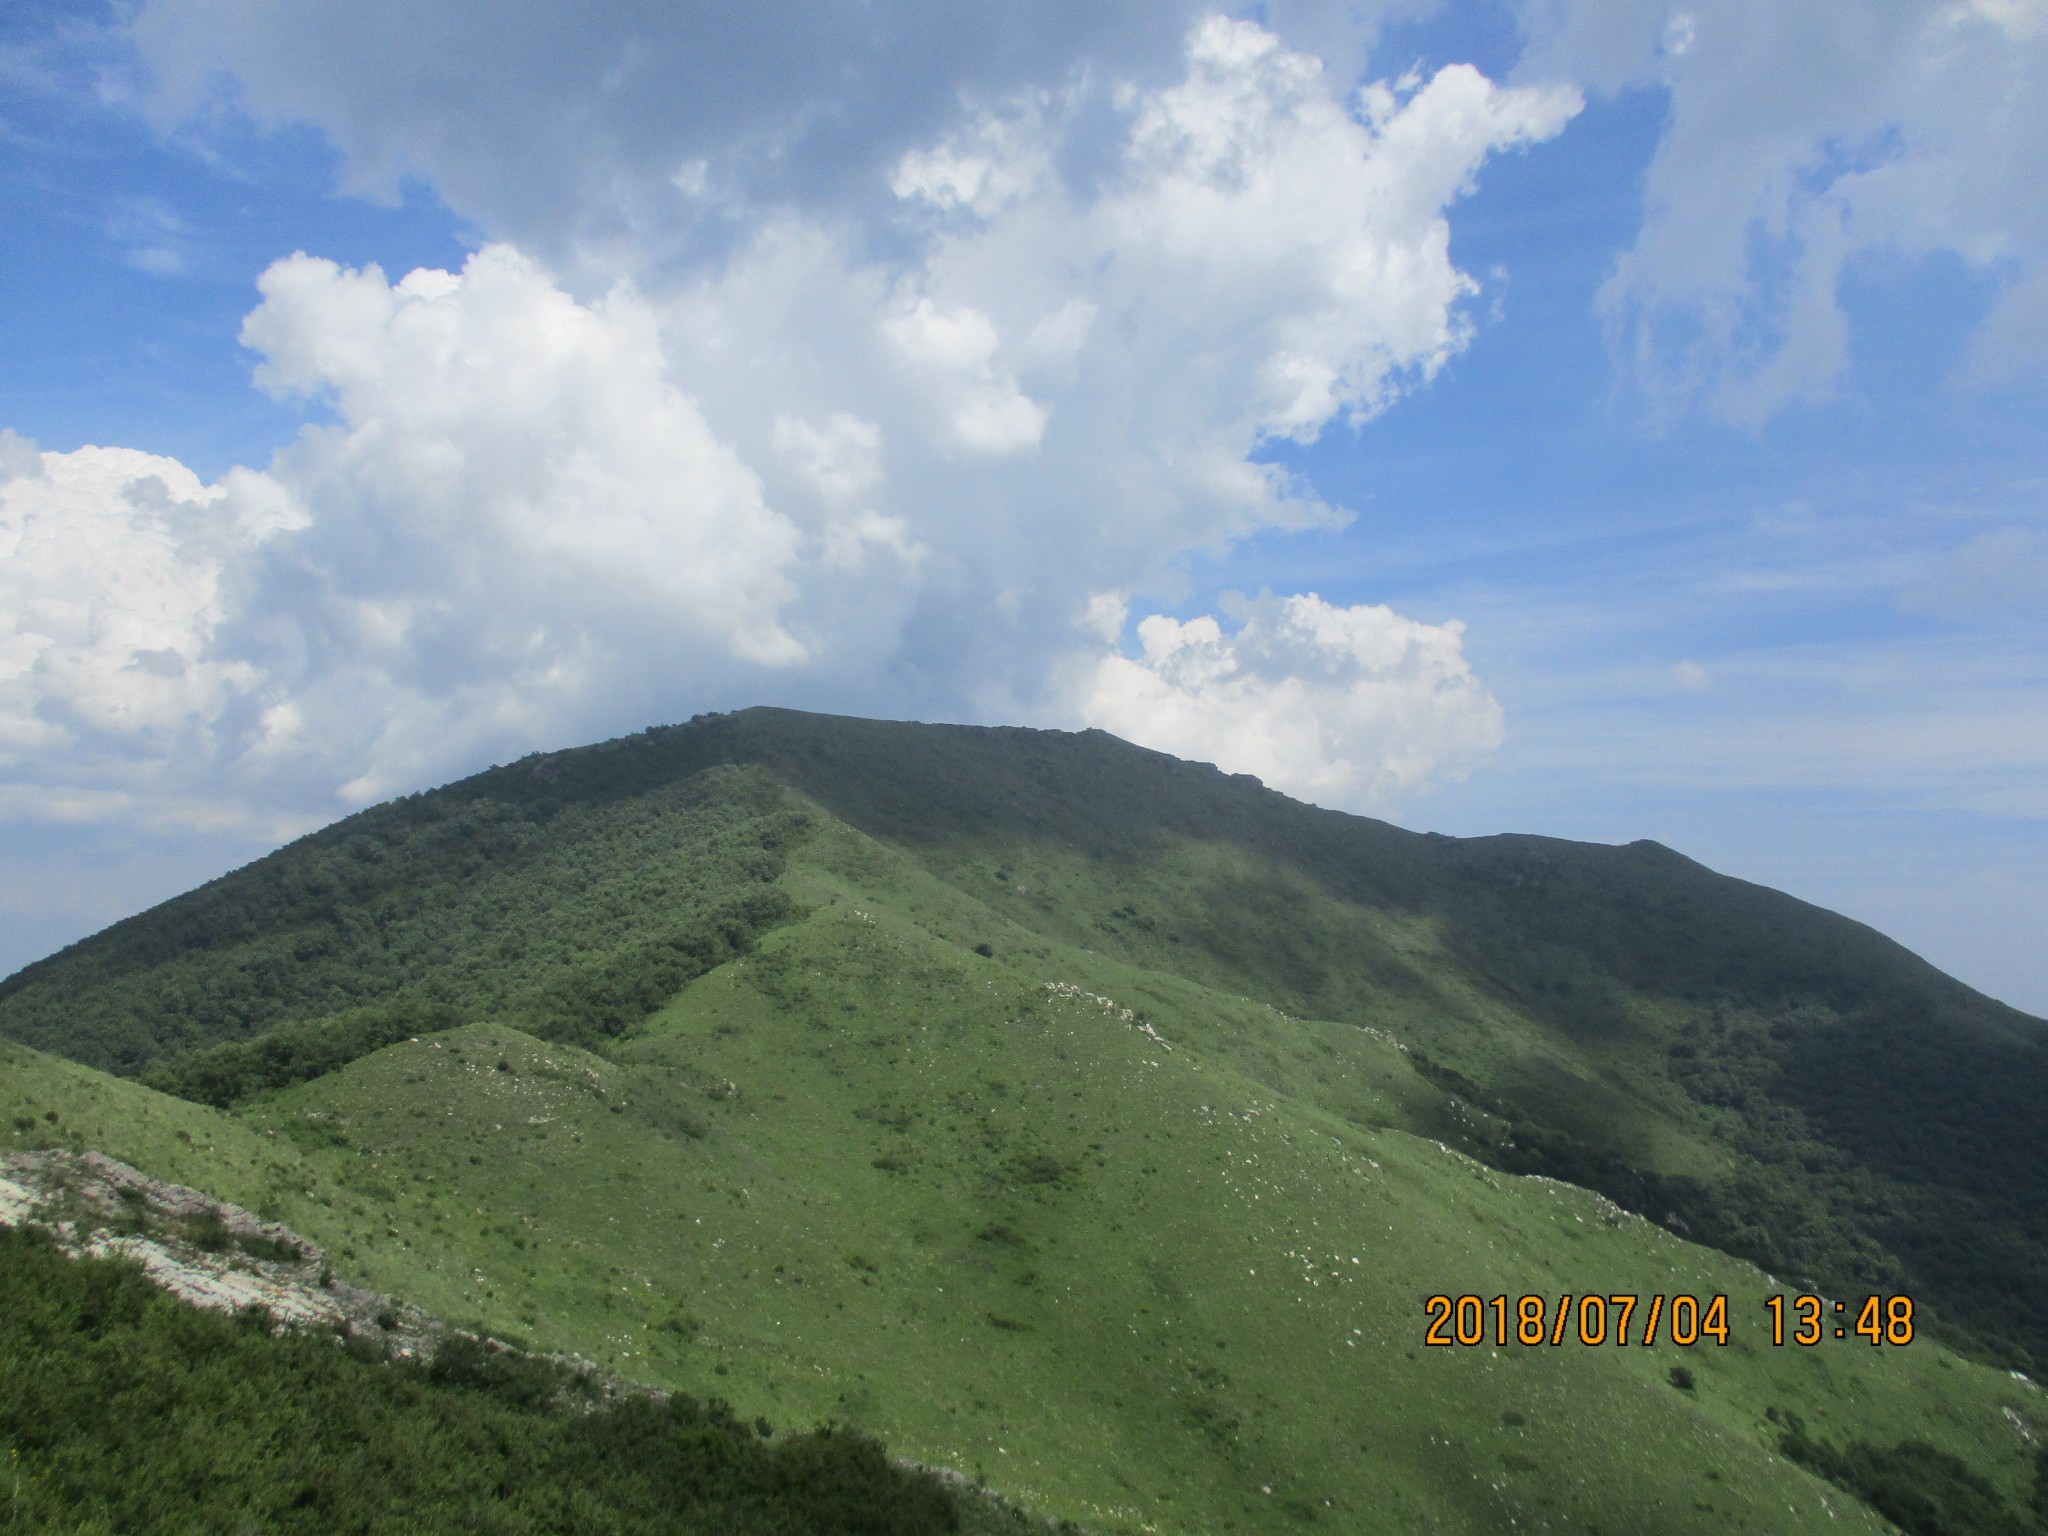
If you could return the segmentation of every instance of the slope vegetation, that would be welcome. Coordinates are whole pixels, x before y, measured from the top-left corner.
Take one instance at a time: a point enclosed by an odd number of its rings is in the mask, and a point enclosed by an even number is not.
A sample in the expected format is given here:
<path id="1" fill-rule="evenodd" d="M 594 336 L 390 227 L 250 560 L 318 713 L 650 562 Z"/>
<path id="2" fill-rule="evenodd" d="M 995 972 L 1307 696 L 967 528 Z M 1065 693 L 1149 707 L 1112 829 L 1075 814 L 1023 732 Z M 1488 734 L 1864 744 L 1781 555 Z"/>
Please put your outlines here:
<path id="1" fill-rule="evenodd" d="M 1783 1284 L 1582 1189 L 1490 1168 L 1504 1124 L 1438 1082 L 1445 1071 L 1406 1043 L 1454 1004 L 1517 1051 L 1564 1050 L 1533 1020 L 1451 967 L 1426 914 L 1359 907 L 1357 949 L 1400 959 L 1363 1020 L 1315 1020 L 1228 985 L 1223 959 L 1207 981 L 1147 958 L 1206 943 L 1196 923 L 1157 918 L 1260 857 L 1211 840 L 1101 858 L 1128 871 L 1119 907 L 1092 919 L 1089 859 L 1054 842 L 964 851 L 953 865 L 781 790 L 777 890 L 791 914 L 598 1050 L 536 1033 L 528 1016 L 484 1017 L 388 1043 L 356 1013 L 331 1030 L 370 1049 L 323 1052 L 321 1025 L 278 1033 L 290 1048 L 210 1057 L 220 1110 L 21 1047 L 0 1047 L 0 1141 L 87 1144 L 280 1219 L 326 1248 L 339 1272 L 515 1342 L 583 1352 L 609 1369 L 788 1426 L 829 1420 L 875 1434 L 913 1459 L 974 1474 L 1024 1505 L 1104 1531 L 1485 1530 L 1880 1531 L 1886 1491 L 1907 1483 L 1933 1502 L 1930 1530 L 2030 1531 L 2044 1413 L 2034 1388 L 1930 1342 L 1772 1347 L 1762 1298 Z M 1425 1296 L 1728 1295 L 1729 1344 L 1632 1343 L 1429 1347 Z M 1681 1126 L 1658 1155 L 1733 1156 Z M 1293 910 L 1303 933 L 1325 920 L 1305 882 Z"/>
<path id="2" fill-rule="evenodd" d="M 120 1073 L 156 1068 L 158 1082 L 217 1068 L 188 1054 L 355 1008 L 431 1004 L 587 1046 L 626 1036 L 676 992 L 795 915 L 783 870 L 821 812 L 862 830 L 1027 932 L 1314 1018 L 1387 1029 L 1412 1045 L 1424 1075 L 1491 1129 L 1474 1151 L 1497 1167 L 1582 1183 L 1670 1228 L 1813 1286 L 1914 1293 L 1933 1328 L 1982 1356 L 2025 1368 L 2048 1357 L 2048 1162 L 2048 1030 L 1943 976 L 1873 931 L 1774 892 L 1718 876 L 1653 843 L 1614 848 L 1527 837 L 1444 839 L 1297 804 L 1254 783 L 1091 734 L 919 726 L 754 710 L 525 761 L 362 813 L 0 982 L 0 1034 Z"/>
<path id="3" fill-rule="evenodd" d="M 471 1531 L 501 1536 L 572 1530 L 598 1536 L 704 1533 L 722 1536 L 933 1536 L 962 1531 L 1030 1530 L 933 1479 L 891 1464 L 877 1444 L 861 1435 L 823 1430 L 768 1444 L 723 1405 L 642 1396 L 575 1402 L 578 1379 L 561 1367 L 448 1339 L 429 1362 L 388 1361 L 371 1346 L 318 1331 L 273 1335 L 257 1317 L 223 1318 L 172 1302 L 127 1261 L 68 1257 L 41 1232 L 0 1229 L 0 1441 L 9 1447 L 7 1529 L 165 1533 L 262 1529 L 284 1533 Z"/>
<path id="4" fill-rule="evenodd" d="M 124 1074 L 180 1052 L 249 1039 L 287 1021 L 315 1019 L 369 1004 L 435 1002 L 515 1017 L 546 1033 L 603 1038 L 623 1030 L 786 913 L 786 898 L 773 886 L 792 819 L 776 786 L 756 771 L 646 772 L 645 751 L 593 748 L 567 798 L 554 792 L 560 774 L 551 759 L 387 804 L 346 820 L 0 982 L 7 1035 Z"/>

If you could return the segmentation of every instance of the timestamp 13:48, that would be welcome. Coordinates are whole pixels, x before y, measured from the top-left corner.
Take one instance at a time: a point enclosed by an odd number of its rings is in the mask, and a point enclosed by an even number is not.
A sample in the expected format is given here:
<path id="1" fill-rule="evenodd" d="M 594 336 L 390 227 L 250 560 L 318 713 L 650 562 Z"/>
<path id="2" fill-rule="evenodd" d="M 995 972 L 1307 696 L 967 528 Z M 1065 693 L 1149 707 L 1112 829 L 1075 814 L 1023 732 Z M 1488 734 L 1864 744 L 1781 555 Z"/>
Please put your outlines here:
<path id="1" fill-rule="evenodd" d="M 1566 1344 L 1652 1347 L 1665 1341 L 1685 1348 L 1705 1340 L 1724 1347 L 1729 1341 L 1729 1308 L 1727 1295 L 1564 1294 L 1553 1298 L 1542 1295 L 1431 1295 L 1423 1301 L 1428 1320 L 1424 1343 L 1434 1346 L 1558 1346 Z M 1914 1339 L 1914 1303 L 1908 1295 L 1869 1295 L 1854 1305 L 1809 1294 L 1772 1294 L 1762 1301 L 1770 1320 L 1772 1345 L 1814 1346 L 1826 1338 L 1863 1338 L 1873 1345 L 1909 1345 Z"/>
<path id="2" fill-rule="evenodd" d="M 1789 1298 L 1776 1294 L 1766 1297 L 1763 1304 L 1771 1318 L 1773 1345 L 1815 1346 L 1831 1333 L 1836 1340 L 1859 1336 L 1872 1344 L 1910 1345 L 1914 1337 L 1914 1306 L 1910 1295 L 1867 1296 L 1854 1308 L 1854 1325 L 1850 1324 L 1851 1305 L 1842 1301 L 1827 1302 L 1818 1296 L 1805 1294 Z"/>

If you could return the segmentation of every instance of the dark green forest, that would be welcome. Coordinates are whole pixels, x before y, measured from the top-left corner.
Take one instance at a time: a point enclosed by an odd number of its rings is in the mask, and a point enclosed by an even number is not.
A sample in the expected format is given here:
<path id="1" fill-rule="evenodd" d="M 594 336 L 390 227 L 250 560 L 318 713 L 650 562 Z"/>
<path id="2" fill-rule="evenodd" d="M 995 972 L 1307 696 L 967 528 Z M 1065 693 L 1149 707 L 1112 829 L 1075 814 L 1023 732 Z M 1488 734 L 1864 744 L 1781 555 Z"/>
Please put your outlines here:
<path id="1" fill-rule="evenodd" d="M 349 1010 L 323 1019 L 287 1022 L 245 1041 L 231 1041 L 152 1061 L 140 1076 L 150 1086 L 196 1103 L 226 1109 L 257 1095 L 317 1079 L 398 1041 L 460 1026 L 469 1020 L 463 1011 L 447 1004 L 398 1001 Z"/>
<path id="2" fill-rule="evenodd" d="M 557 771 L 545 759 L 482 784 L 408 797 L 360 814 L 0 982 L 0 1006 L 11 1038 L 127 1075 L 163 1058 L 249 1040 L 282 1023 L 320 1019 L 374 1004 L 431 1004 L 513 1020 L 547 1037 L 589 1042 L 616 1035 L 787 914 L 787 901 L 772 883 L 782 869 L 781 847 L 802 825 L 763 776 L 740 769 L 614 785 L 579 783 L 570 799 L 553 792 Z"/>

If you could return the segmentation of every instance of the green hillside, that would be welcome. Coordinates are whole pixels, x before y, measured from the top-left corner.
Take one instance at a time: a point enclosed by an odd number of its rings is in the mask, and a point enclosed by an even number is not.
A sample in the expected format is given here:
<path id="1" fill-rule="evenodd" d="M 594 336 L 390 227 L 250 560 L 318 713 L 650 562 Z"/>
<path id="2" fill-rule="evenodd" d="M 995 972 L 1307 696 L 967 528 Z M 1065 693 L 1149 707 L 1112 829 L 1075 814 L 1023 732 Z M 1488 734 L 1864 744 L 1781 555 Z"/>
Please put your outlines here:
<path id="1" fill-rule="evenodd" d="M 1457 1121 L 1393 1043 L 1359 1029 L 1304 1021 L 1024 934 L 850 832 L 826 832 L 790 879 L 814 914 L 697 984 L 609 1058 L 486 1023 L 407 1041 L 227 1115 L 25 1051 L 8 1060 L 0 1117 L 29 1138 L 70 1137 L 242 1197 L 326 1245 L 342 1271 L 526 1343 L 583 1349 L 614 1369 L 785 1424 L 850 1423 L 919 1460 L 961 1468 L 1024 1503 L 1099 1530 L 1506 1529 L 1509 1522 L 1618 1531 L 1881 1529 L 1852 1499 L 1776 1453 L 1793 1420 L 1826 1446 L 1888 1454 L 1916 1442 L 1985 1479 L 2009 1514 L 2032 1499 L 2037 1392 L 1922 1341 L 1902 1351 L 1829 1341 L 1816 1352 L 1768 1346 L 1760 1275 L 1564 1185 L 1501 1176 L 1402 1125 L 1450 1131 Z M 1420 1297 L 1431 1291 L 1575 1293 L 1607 1293 L 1730 1295 L 1728 1347 L 1429 1349 Z"/>
<path id="2" fill-rule="evenodd" d="M 519 763 L 362 813 L 0 982 L 0 1034 L 116 1071 L 366 1004 L 429 1000 L 587 1045 L 625 1033 L 678 988 L 791 915 L 780 872 L 818 807 L 879 839 L 1030 932 L 1269 1002 L 1294 1015 L 1389 1027 L 1426 1056 L 1434 1083 L 1495 1117 L 1494 1164 L 1581 1182 L 1684 1233 L 1816 1285 L 1911 1290 L 1959 1343 L 2025 1368 L 2048 1352 L 2048 1118 L 2048 1035 L 2037 1022 L 1969 991 L 1870 930 L 1777 893 L 1718 876 L 1652 843 L 1613 848 L 1525 837 L 1445 839 L 1300 805 L 1255 784 L 1093 734 L 914 726 L 755 710 Z"/>
<path id="3" fill-rule="evenodd" d="M 131 1265 L 108 1258 L 67 1258 L 44 1233 L 0 1230 L 0 1442 L 8 1447 L 4 1530 L 112 1531 L 144 1535 L 258 1529 L 287 1533 L 473 1531 L 502 1536 L 569 1530 L 600 1536 L 927 1536 L 1034 1529 L 1030 1523 L 893 1464 L 868 1437 L 822 1429 L 769 1444 L 722 1405 L 637 1395 L 604 1401 L 568 1368 L 451 1339 L 426 1362 L 388 1361 L 358 1338 L 339 1350 L 332 1334 L 271 1331 L 172 1302 Z"/>
<path id="4" fill-rule="evenodd" d="M 2034 1530 L 2039 1394 L 1990 1364 L 2040 1350 L 2039 1024 L 1961 988 L 1870 931 L 1655 848 L 1427 837 L 1295 804 L 1256 785 L 1099 736 L 888 725 L 754 710 L 518 764 L 361 814 L 0 984 L 0 1030 L 35 1047 L 0 1057 L 0 1146 L 71 1139 L 281 1218 L 327 1247 L 350 1278 L 785 1425 L 837 1420 L 1091 1529 L 1717 1530 L 1882 1529 L 1871 1502 L 1909 1529 Z M 1427 1347 L 1422 1299 L 1432 1294 L 1728 1294 L 1730 1345 Z M 1924 1327 L 1912 1346 L 1771 1347 L 1762 1296 L 1812 1278 L 1832 1296 L 1911 1291 Z M 1898 1489 L 1933 1499 L 1939 1525 L 1916 1524 Z M 92 1070 L 118 1068 L 227 1111 Z"/>
<path id="5" fill-rule="evenodd" d="M 777 787 L 756 772 L 645 773 L 621 783 L 616 768 L 645 769 L 644 754 L 606 746 L 579 762 L 570 799 L 557 796 L 555 763 L 542 758 L 512 776 L 521 793 L 479 780 L 393 802 L 349 819 L 0 981 L 9 1037 L 122 1073 L 170 1055 L 256 1035 L 281 1022 L 323 1017 L 365 1004 L 426 999 L 517 1016 L 553 1033 L 617 1034 L 786 912 L 786 898 L 773 885 L 792 818 Z"/>

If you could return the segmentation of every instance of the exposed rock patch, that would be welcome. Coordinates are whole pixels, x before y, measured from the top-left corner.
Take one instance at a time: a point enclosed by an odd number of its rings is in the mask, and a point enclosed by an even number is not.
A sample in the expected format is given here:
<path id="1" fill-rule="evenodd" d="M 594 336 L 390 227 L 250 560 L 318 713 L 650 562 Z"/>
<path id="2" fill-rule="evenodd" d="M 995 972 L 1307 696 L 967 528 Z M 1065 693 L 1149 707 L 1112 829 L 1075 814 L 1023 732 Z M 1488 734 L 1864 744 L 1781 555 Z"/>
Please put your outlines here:
<path id="1" fill-rule="evenodd" d="M 400 1359 L 428 1355 L 445 1328 L 419 1307 L 336 1279 L 323 1250 L 283 1225 L 263 1221 L 245 1209 L 190 1188 L 155 1180 L 104 1154 L 44 1150 L 0 1156 L 0 1224 L 41 1226 L 71 1254 L 131 1258 L 160 1286 L 189 1304 L 233 1314 L 260 1307 L 277 1325 L 329 1328 L 338 1335 L 361 1335 Z"/>

